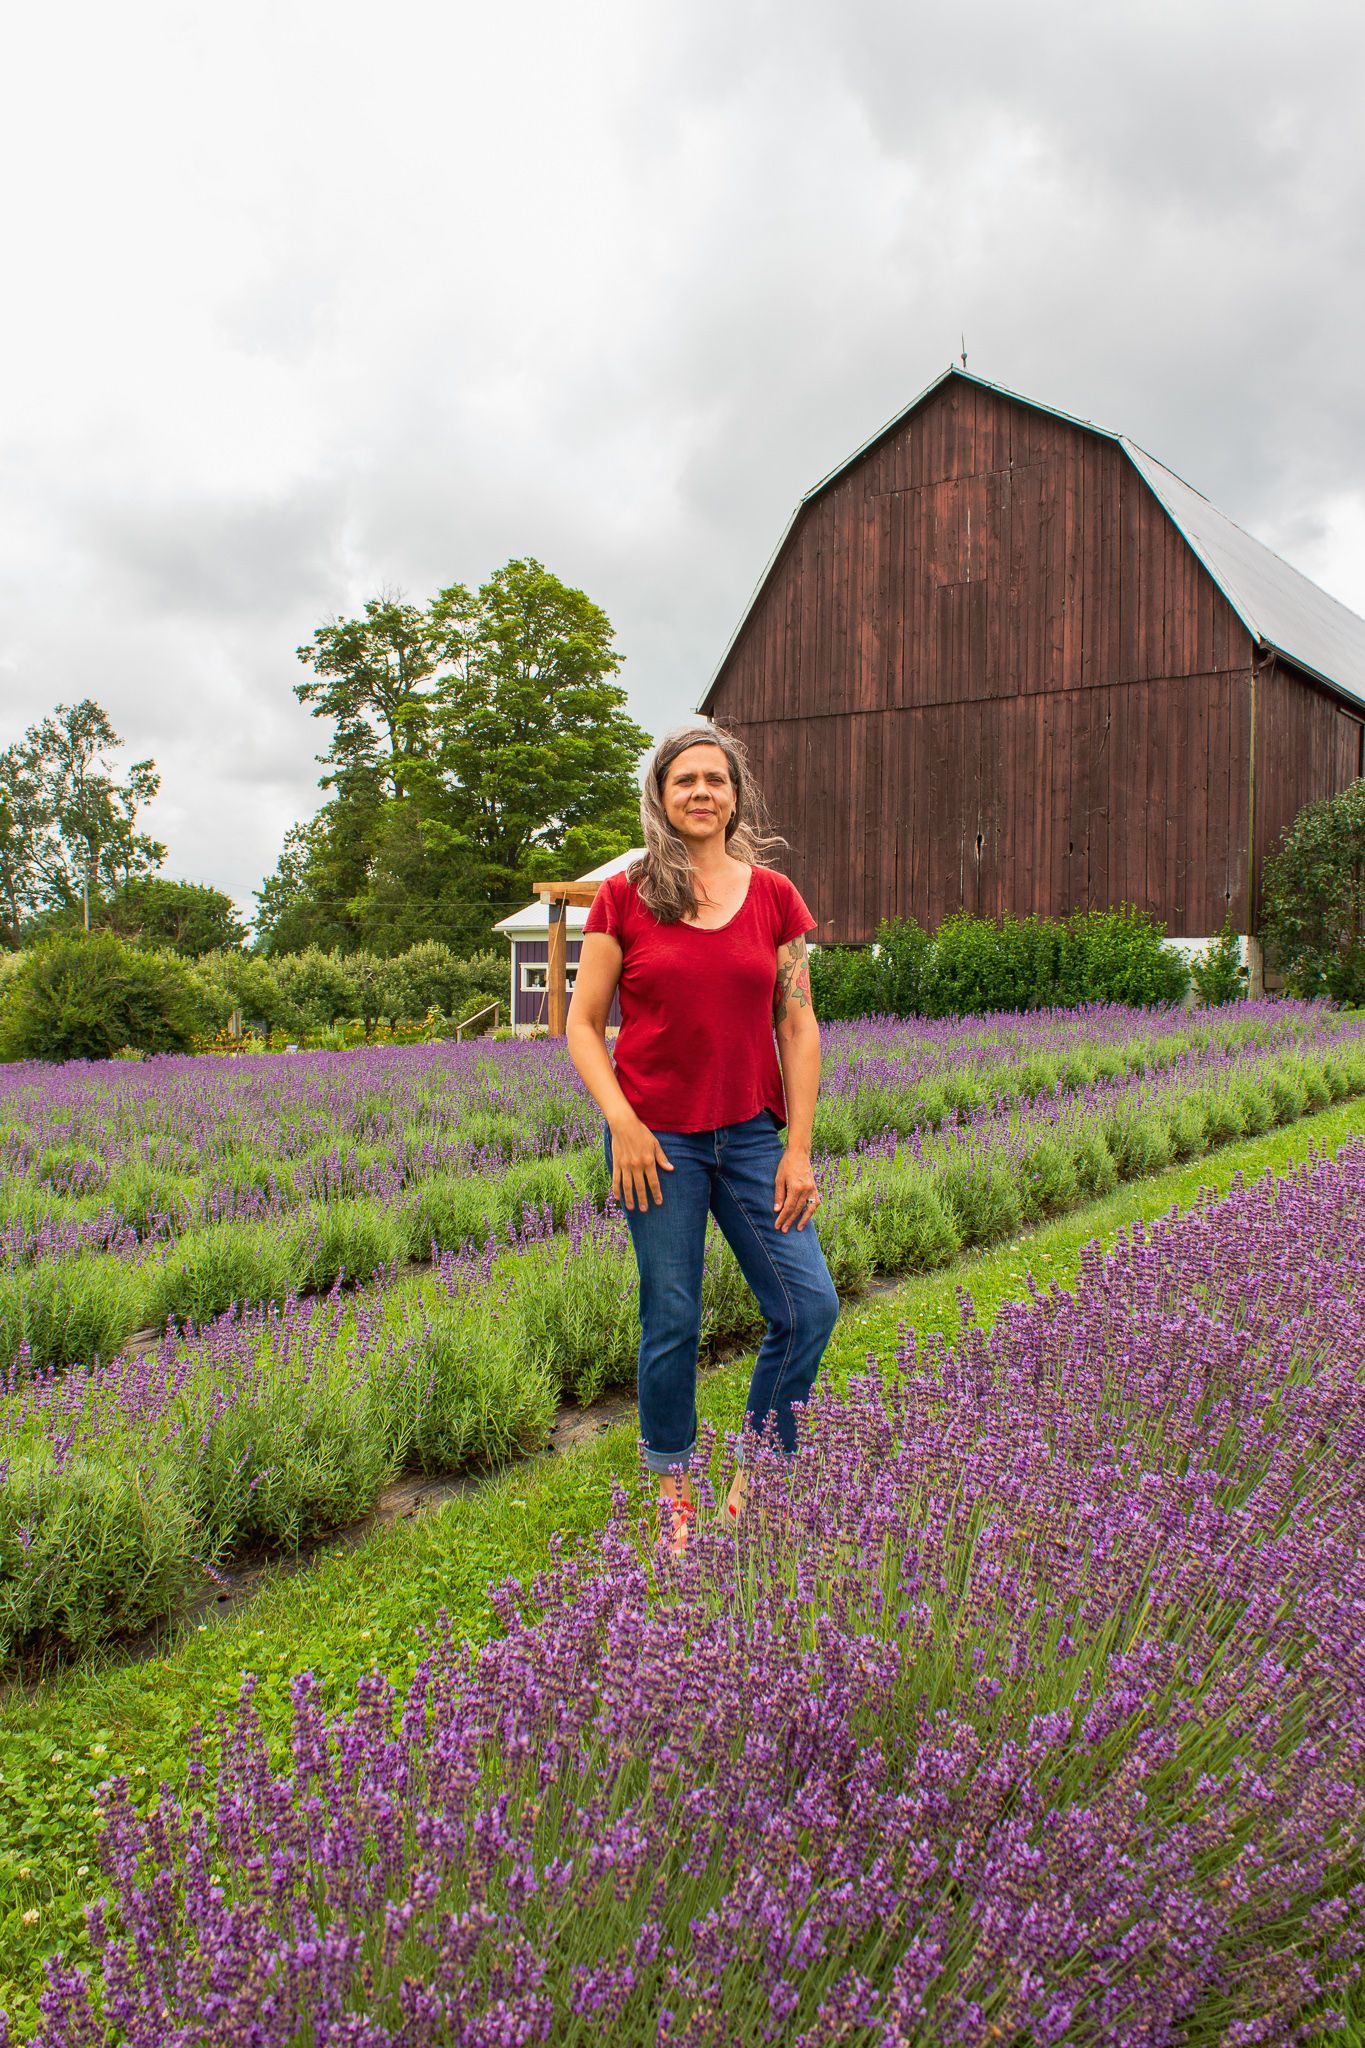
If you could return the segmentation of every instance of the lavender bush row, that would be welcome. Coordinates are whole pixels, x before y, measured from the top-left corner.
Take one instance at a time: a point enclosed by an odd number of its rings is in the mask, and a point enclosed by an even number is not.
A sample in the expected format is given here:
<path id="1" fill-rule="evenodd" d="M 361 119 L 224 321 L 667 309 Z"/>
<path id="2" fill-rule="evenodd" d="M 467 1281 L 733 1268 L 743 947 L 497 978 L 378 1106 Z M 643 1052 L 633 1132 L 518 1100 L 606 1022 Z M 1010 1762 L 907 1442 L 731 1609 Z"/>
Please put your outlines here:
<path id="1" fill-rule="evenodd" d="M 308 1056 L 283 1069 L 278 1061 L 219 1063 L 166 1059 L 135 1069 L 118 1064 L 0 1072 L 0 1159 L 7 1170 L 0 1205 L 0 1261 L 11 1263 L 100 1250 L 129 1252 L 207 1223 L 266 1220 L 299 1206 L 370 1196 L 385 1202 L 432 1175 L 473 1174 L 594 1142 L 598 1119 L 559 1044 L 485 1048 L 442 1046 Z M 830 1027 L 816 1145 L 836 1153 L 887 1127 L 906 1132 L 991 1103 L 1165 1065 L 1191 1049 L 1317 1043 L 1335 1028 L 1322 1005 L 1247 1005 L 1211 1021 L 1111 1008 L 929 1027 L 885 1019 Z"/>
<path id="2" fill-rule="evenodd" d="M 434 1244 L 442 1249 L 514 1235 L 525 1210 L 551 1210 L 557 1227 L 584 1194 L 603 1206 L 608 1183 L 599 1143 L 549 1158 L 489 1164 L 481 1174 L 439 1172 L 408 1188 L 394 1172 L 385 1194 L 334 1200 L 258 1222 L 235 1221 L 187 1231 L 169 1244 L 122 1243 L 119 1253 L 0 1269 L 0 1365 L 22 1357 L 39 1366 L 85 1362 L 109 1356 L 135 1328 L 209 1319 L 236 1301 L 282 1301 L 292 1292 L 326 1290 L 340 1271 L 362 1280 L 398 1261 L 426 1257 Z M 1064 1098 L 1064 1083 L 1087 1106 L 1116 1088 L 1131 1094 L 1146 1073 L 1165 1075 L 1182 1089 L 1270 1055 L 1248 1043 L 1215 1041 L 1202 1049 L 1173 1044 L 1147 1069 L 1135 1043 L 1107 1048 L 1113 1079 L 1079 1081 L 1039 1053 L 1013 1075 L 1015 1089 L 985 1089 L 967 1070 L 918 1083 L 914 1093 L 899 1097 L 872 1077 L 856 1101 L 857 1119 L 837 1097 L 820 1108 L 816 1126 L 831 1138 L 830 1152 L 861 1151 L 942 1125 L 951 1132 L 995 1121 L 1010 1102 L 1052 1105 Z M 1304 1032 L 1289 1042 L 1329 1065 L 1335 1049 L 1348 1061 L 1365 1040 L 1359 1021 L 1305 1005 Z M 1093 1049 L 1081 1048 L 1074 1058 L 1084 1066 Z"/>
<path id="3" fill-rule="evenodd" d="M 441 1255 L 430 1277 L 351 1297 L 226 1315 L 199 1333 L 169 1334 L 157 1353 L 100 1368 L 13 1378 L 0 1426 L 0 1654 L 48 1634 L 78 1646 L 176 1610 L 188 1574 L 252 1543 L 282 1544 L 362 1513 L 400 1465 L 431 1469 L 510 1457 L 540 1441 L 564 1391 L 581 1401 L 632 1377 L 639 1336 L 635 1273 L 622 1217 L 583 1200 L 557 1235 L 553 1210 L 529 1211 L 511 1243 Z M 819 1230 L 836 1283 L 846 1293 L 874 1274 L 923 1271 L 1165 1163 L 1365 1087 L 1365 1047 L 1351 1045 L 1320 1067 L 1306 1055 L 1282 1054 L 1094 1088 L 1085 1097 L 1049 1098 L 897 1147 L 892 1138 L 819 1168 L 827 1199 Z M 708 1344 L 756 1337 L 762 1327 L 755 1302 L 725 1241 L 712 1234 L 703 1279 L 703 1333 Z"/>
<path id="4" fill-rule="evenodd" d="M 1126 1238 L 1109 1258 L 1088 1254 L 1077 1287 L 1004 1308 L 985 1337 L 965 1295 L 958 1343 L 902 1346 L 839 1397 L 817 1391 L 794 1469 L 757 1457 L 750 1512 L 736 1534 L 704 1516 L 681 1563 L 660 1555 L 624 1493 L 594 1548 L 496 1596 L 506 1635 L 474 1657 L 439 1634 L 405 1698 L 375 1674 L 348 1716 L 327 1720 L 309 1674 L 296 1680 L 289 1756 L 269 1755 L 246 1684 L 215 1777 L 193 1763 L 188 1796 L 140 1813 L 126 1780 L 105 1787 L 107 1898 L 90 1911 L 93 1978 L 55 1958 L 34 2047 L 184 2048 L 437 2048 L 437 2044 L 824 2044 L 1306 2043 L 1332 2032 L 1361 1956 L 1365 1654 L 1360 1628 L 1365 1462 L 1365 1143 Z"/>

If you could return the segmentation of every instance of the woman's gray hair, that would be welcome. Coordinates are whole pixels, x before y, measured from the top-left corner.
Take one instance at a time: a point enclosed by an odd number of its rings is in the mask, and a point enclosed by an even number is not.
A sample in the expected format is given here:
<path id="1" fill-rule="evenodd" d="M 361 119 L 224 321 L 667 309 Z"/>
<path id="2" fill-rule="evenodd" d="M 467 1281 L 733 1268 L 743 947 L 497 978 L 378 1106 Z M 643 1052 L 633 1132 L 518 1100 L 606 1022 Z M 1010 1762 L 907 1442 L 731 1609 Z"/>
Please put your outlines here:
<path id="1" fill-rule="evenodd" d="M 679 754 L 697 743 L 719 746 L 726 759 L 736 806 L 726 827 L 726 847 L 733 858 L 764 868 L 771 864 L 769 856 L 789 842 L 772 831 L 762 796 L 751 774 L 744 743 L 722 728 L 708 723 L 694 722 L 672 729 L 659 740 L 646 767 L 640 807 L 645 854 L 628 869 L 629 879 L 637 885 L 642 901 L 661 923 L 672 923 L 696 914 L 698 906 L 686 844 L 666 816 L 662 794 L 669 766 Z"/>

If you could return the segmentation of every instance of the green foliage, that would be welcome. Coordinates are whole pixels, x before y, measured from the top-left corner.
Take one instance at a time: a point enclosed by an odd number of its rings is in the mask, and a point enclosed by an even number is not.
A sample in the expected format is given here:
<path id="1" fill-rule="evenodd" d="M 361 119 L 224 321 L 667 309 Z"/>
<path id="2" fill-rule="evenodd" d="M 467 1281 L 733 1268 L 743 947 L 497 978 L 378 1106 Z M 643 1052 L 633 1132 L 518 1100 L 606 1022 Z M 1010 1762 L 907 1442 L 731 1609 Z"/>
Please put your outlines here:
<path id="1" fill-rule="evenodd" d="M 1020 920 L 1007 916 L 999 923 L 961 913 L 944 920 L 934 937 L 931 972 L 926 978 L 925 1000 L 932 1006 L 926 1013 L 939 1016 L 1033 1009 L 1055 1001 L 1061 933 L 1059 926 L 1035 916 Z"/>
<path id="2" fill-rule="evenodd" d="M 229 896 L 214 888 L 150 875 L 125 883 L 99 905 L 96 922 L 129 940 L 156 948 L 164 947 L 190 960 L 218 950 L 240 950 L 248 935 Z"/>
<path id="3" fill-rule="evenodd" d="M 865 1227 L 873 1248 L 878 1269 L 887 1272 L 925 1272 L 952 1259 L 961 1247 L 964 1239 L 954 1216 L 941 1198 L 932 1173 L 899 1159 L 855 1186 L 842 1207 Z"/>
<path id="4" fill-rule="evenodd" d="M 1023 1219 L 1023 1203 L 1019 1184 L 1014 1174 L 1001 1162 L 964 1155 L 951 1155 L 936 1171 L 936 1184 L 952 1210 L 964 1244 L 972 1248 L 990 1245 L 1018 1230 Z"/>
<path id="5" fill-rule="evenodd" d="M 107 1060 L 125 1046 L 144 1052 L 188 1051 L 204 1022 L 200 990 L 185 965 L 171 955 L 153 954 L 129 946 L 109 931 L 55 938 L 26 952 L 18 969 L 7 978 L 0 1001 L 0 1058 L 57 1062 L 74 1059 Z"/>
<path id="6" fill-rule="evenodd" d="M 49 1459 L 20 1451 L 7 1460 L 6 1482 L 0 1489 L 0 1660 L 54 1640 L 85 1651 L 122 1632 L 137 1629 L 172 1610 L 188 1578 L 189 1517 L 166 1460 L 140 1465 L 126 1457 L 76 1454 L 57 1470 Z"/>
<path id="7" fill-rule="evenodd" d="M 1282 973 L 1288 992 L 1312 996 L 1327 995 L 1344 1004 L 1365 1004 L 1365 780 L 1359 780 L 1336 796 L 1311 803 L 1301 810 L 1264 869 L 1262 928 L 1268 963 Z"/>
<path id="8" fill-rule="evenodd" d="M 1127 904 L 1114 910 L 1081 912 L 1063 921 L 1055 991 L 1048 1000 L 1062 1007 L 1088 1002 L 1109 1002 L 1140 1006 L 1157 1006 L 1181 1001 L 1189 988 L 1189 968 L 1180 953 L 1164 945 L 1164 924 Z"/>
<path id="9" fill-rule="evenodd" d="M 1246 996 L 1249 976 L 1241 957 L 1241 942 L 1229 913 L 1221 932 L 1190 964 L 1191 979 L 1201 1002 L 1206 1006 L 1219 1006 Z"/>
<path id="10" fill-rule="evenodd" d="M 31 1266 L 0 1271 L 0 1360 L 7 1364 L 25 1348 L 34 1371 L 110 1359 L 145 1312 L 146 1292 L 138 1271 L 116 1256 L 105 1256 L 68 1260 L 46 1260 Z"/>
<path id="11" fill-rule="evenodd" d="M 202 1325 L 237 1304 L 244 1306 L 283 1300 L 297 1282 L 292 1244 L 278 1225 L 234 1222 L 210 1225 L 185 1233 L 164 1253 L 149 1275 L 149 1320 L 158 1327 L 169 1321 Z"/>
<path id="12" fill-rule="evenodd" d="M 577 1248 L 551 1249 L 533 1262 L 528 1258 L 511 1304 L 508 1337 L 514 1353 L 530 1370 L 545 1370 L 582 1405 L 596 1398 L 607 1384 L 630 1380 L 640 1341 L 638 1279 L 633 1267 L 612 1244 L 587 1235 Z"/>
<path id="13" fill-rule="evenodd" d="M 421 1471 L 447 1471 L 468 1464 L 497 1464 L 543 1446 L 556 1415 L 559 1383 L 544 1361 L 527 1361 L 510 1350 L 502 1336 L 494 1303 L 463 1303 L 436 1313 L 405 1375 L 405 1385 L 421 1392 L 421 1407 L 408 1435 L 407 1456 Z M 389 1416 L 402 1413 L 401 1396 L 387 1406 Z"/>
<path id="14" fill-rule="evenodd" d="M 811 955 L 812 990 L 817 1014 L 830 1020 L 882 1014 L 939 1017 L 1105 1002 L 1155 1006 L 1180 1001 L 1189 985 L 1189 971 L 1177 952 L 1163 943 L 1164 926 L 1128 906 L 1115 911 L 1079 913 L 1065 920 L 1006 917 L 998 922 L 963 913 L 946 918 L 932 937 L 910 920 L 883 924 L 872 947 L 817 948 Z"/>
<path id="15" fill-rule="evenodd" d="M 156 795 L 160 780 L 150 759 L 133 763 L 120 783 L 109 759 L 123 744 L 104 711 L 90 698 L 62 706 L 0 754 L 0 932 L 8 945 L 16 948 L 43 918 L 92 920 L 102 898 L 152 873 L 164 859 L 165 848 L 135 828 L 138 808 Z"/>
<path id="16" fill-rule="evenodd" d="M 222 1028 L 234 1012 L 240 1013 L 246 1028 L 300 1030 L 304 1021 L 282 989 L 272 962 L 261 957 L 219 950 L 205 955 L 193 962 L 192 977 L 207 1026 L 212 1029 Z"/>
<path id="17" fill-rule="evenodd" d="M 634 765 L 650 737 L 627 716 L 610 620 L 588 597 L 527 558 L 506 563 L 476 592 L 451 584 L 424 608 L 387 596 L 368 601 L 360 618 L 329 621 L 298 654 L 313 673 L 296 694 L 333 728 L 323 764 L 328 801 L 312 823 L 292 828 L 276 871 L 259 892 L 257 926 L 263 947 L 274 956 L 312 944 L 391 955 L 428 940 L 467 946 L 485 936 L 492 921 L 525 899 L 532 879 L 582 872 L 632 845 L 639 811 Z"/>

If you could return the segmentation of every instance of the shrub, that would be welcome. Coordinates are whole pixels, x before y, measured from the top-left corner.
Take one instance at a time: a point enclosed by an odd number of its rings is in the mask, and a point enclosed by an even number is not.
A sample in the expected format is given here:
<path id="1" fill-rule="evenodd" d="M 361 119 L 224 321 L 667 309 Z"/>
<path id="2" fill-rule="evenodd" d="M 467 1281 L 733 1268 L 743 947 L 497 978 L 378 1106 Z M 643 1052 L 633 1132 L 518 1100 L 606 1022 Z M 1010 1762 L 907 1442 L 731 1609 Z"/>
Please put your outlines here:
<path id="1" fill-rule="evenodd" d="M 490 1199 L 500 1193 L 500 1184 L 459 1173 L 437 1173 L 405 1192 L 400 1211 L 403 1247 L 408 1258 L 428 1259 L 434 1245 L 440 1251 L 454 1251 L 471 1242 L 482 1243 L 499 1228 Z"/>
<path id="2" fill-rule="evenodd" d="M 463 1304 L 438 1312 L 418 1348 L 411 1369 L 411 1382 L 420 1397 L 407 1454 L 424 1471 L 450 1470 L 475 1461 L 495 1464 L 542 1447 L 555 1418 L 558 1392 L 556 1377 L 543 1360 L 526 1360 L 509 1347 L 495 1313 Z"/>
<path id="3" fill-rule="evenodd" d="M 0 1490 L 0 1659 L 55 1638 L 75 1650 L 87 1650 L 121 1633 L 140 1629 L 174 1611 L 188 1577 L 189 1522 L 167 1459 L 139 1465 L 123 1449 L 111 1455 L 76 1454 L 57 1469 L 47 1455 L 21 1451 L 8 1458 Z"/>
<path id="4" fill-rule="evenodd" d="M 1161 1114 L 1152 1107 L 1125 1103 L 1116 1107 L 1107 1118 L 1104 1134 L 1120 1180 L 1140 1178 L 1160 1170 L 1169 1163 L 1172 1152 L 1169 1130 Z"/>
<path id="5" fill-rule="evenodd" d="M 305 1028 L 328 1027 L 338 1019 L 362 1016 L 362 997 L 355 968 L 361 964 L 361 955 L 352 960 L 312 947 L 297 954 L 280 955 L 269 962 L 270 970 L 287 1014 L 284 1028 L 294 1028 L 295 1023 Z"/>
<path id="6" fill-rule="evenodd" d="M 282 1300 L 299 1284 L 288 1238 L 279 1225 L 230 1222 L 187 1232 L 169 1248 L 149 1275 L 150 1320 L 156 1327 L 169 1320 L 202 1324 L 235 1306 Z"/>
<path id="7" fill-rule="evenodd" d="M 0 1059 L 53 1061 L 109 1059 L 126 1046 L 142 1052 L 187 1052 L 205 1020 L 193 974 L 176 956 L 139 950 L 106 932 L 57 937 L 23 955 L 20 966 L 7 978 L 0 1007 Z"/>
<path id="8" fill-rule="evenodd" d="M 519 1269 L 517 1286 L 509 1309 L 511 1349 L 531 1367 L 544 1367 L 558 1386 L 566 1386 L 580 1404 L 593 1400 L 606 1385 L 632 1379 L 640 1340 L 637 1279 L 633 1263 L 623 1258 L 612 1227 L 597 1222 L 587 1229 L 571 1232 L 568 1248 L 561 1254 L 556 1248 Z"/>
<path id="9" fill-rule="evenodd" d="M 292 1287 L 323 1292 L 339 1279 L 366 1281 L 402 1257 L 407 1246 L 399 1217 L 371 1198 L 324 1203 L 297 1217 L 290 1229 L 288 1259 Z"/>
<path id="10" fill-rule="evenodd" d="M 1192 1099 L 1196 1101 L 1204 1121 L 1209 1147 L 1218 1147 L 1235 1141 L 1243 1135 L 1245 1127 L 1243 1105 L 1239 1097 L 1230 1086 L 1213 1084 L 1192 1091 Z"/>
<path id="11" fill-rule="evenodd" d="M 1057 985 L 1051 1001 L 1064 1007 L 1093 1001 L 1157 1007 L 1181 1001 L 1191 982 L 1188 965 L 1176 950 L 1164 944 L 1164 924 L 1131 906 L 1125 905 L 1115 910 L 1078 913 L 1066 920 L 1059 950 Z"/>
<path id="12" fill-rule="evenodd" d="M 1200 1156 L 1208 1145 L 1204 1119 L 1197 1103 L 1189 1099 L 1176 1099 L 1165 1106 L 1164 1113 L 1169 1130 L 1173 1158 L 1183 1161 Z"/>
<path id="13" fill-rule="evenodd" d="M 876 1175 L 875 1180 L 854 1185 L 843 1207 L 866 1227 L 879 1270 L 890 1273 L 926 1271 L 948 1262 L 962 1246 L 963 1238 L 954 1216 L 946 1209 L 929 1171 L 897 1161 Z"/>
<path id="14" fill-rule="evenodd" d="M 965 1156 L 951 1157 L 935 1171 L 936 1184 L 956 1220 L 963 1244 L 974 1247 L 991 1244 L 1019 1229 L 1023 1216 L 1023 1204 L 1017 1177 L 999 1162 Z"/>
<path id="15" fill-rule="evenodd" d="M 1164 943 L 1164 927 L 1146 914 L 1125 905 L 1117 910 L 1082 912 L 1064 920 L 1005 917 L 998 922 L 961 912 L 944 920 L 932 938 L 911 921 L 882 924 L 874 946 L 821 949 L 812 955 L 812 986 L 818 1015 L 831 1019 L 883 1014 L 939 1017 L 1108 1001 L 1151 1006 L 1179 1001 L 1189 987 L 1189 970 L 1178 952 Z"/>
<path id="16" fill-rule="evenodd" d="M 1242 962 L 1240 937 L 1235 933 L 1230 912 L 1218 937 L 1190 962 L 1191 980 L 1204 1006 L 1218 1006 L 1246 996 L 1249 978 L 1248 969 Z"/>
<path id="17" fill-rule="evenodd" d="M 1088 1199 L 1099 1199 L 1113 1192 L 1118 1183 L 1118 1170 L 1103 1134 L 1093 1129 L 1081 1133 L 1074 1142 L 1073 1159 L 1080 1191 Z"/>
<path id="18" fill-rule="evenodd" d="M 1075 1206 L 1079 1193 L 1076 1165 L 1064 1138 L 1042 1135 L 1028 1143 L 1020 1156 L 1019 1171 L 1025 1217 L 1031 1220 L 1058 1215 Z"/>
<path id="19" fill-rule="evenodd" d="M 945 919 L 934 937 L 931 963 L 923 983 L 927 1015 L 938 1016 L 1032 1009 L 1054 1001 L 1061 927 L 1037 916 L 1018 921 L 1008 915 L 998 923 L 962 913 Z"/>
<path id="20" fill-rule="evenodd" d="M 108 1361 L 145 1314 L 146 1290 L 140 1272 L 115 1256 L 41 1261 L 19 1272 L 4 1276 L 0 1288 L 0 1343 L 4 1343 L 6 1362 L 16 1356 L 22 1343 L 35 1370 Z"/>
<path id="21" fill-rule="evenodd" d="M 885 1013 L 885 991 L 884 978 L 875 955 L 869 947 L 816 947 L 809 956 L 813 1004 L 817 1015 L 827 1021 L 845 1020 Z"/>
<path id="22" fill-rule="evenodd" d="M 1281 971 L 1288 992 L 1310 996 L 1328 995 L 1343 1003 L 1365 1003 L 1365 779 L 1334 796 L 1311 803 L 1301 810 L 1264 868 L 1262 928 L 1268 962 Z"/>

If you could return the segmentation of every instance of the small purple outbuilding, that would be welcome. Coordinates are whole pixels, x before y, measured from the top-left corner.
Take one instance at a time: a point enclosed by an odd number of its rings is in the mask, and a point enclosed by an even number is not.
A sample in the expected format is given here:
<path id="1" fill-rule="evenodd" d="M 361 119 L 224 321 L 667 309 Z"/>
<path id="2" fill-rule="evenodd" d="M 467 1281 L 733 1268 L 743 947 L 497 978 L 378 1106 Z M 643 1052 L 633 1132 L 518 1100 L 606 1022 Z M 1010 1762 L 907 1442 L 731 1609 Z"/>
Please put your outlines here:
<path id="1" fill-rule="evenodd" d="M 548 1028 L 548 904 L 539 898 L 494 924 L 493 930 L 509 938 L 511 949 L 511 1023 L 517 1035 Z M 566 977 L 570 994 L 575 979 L 587 909 L 568 904 L 565 910 L 566 936 Z M 624 869 L 641 856 L 642 849 L 633 849 L 589 871 L 580 881 L 593 884 Z M 619 1006 L 614 998 L 608 1021 L 609 1030 L 620 1024 Z"/>

